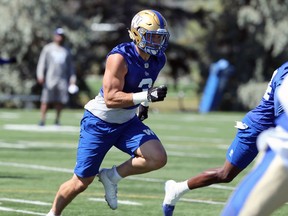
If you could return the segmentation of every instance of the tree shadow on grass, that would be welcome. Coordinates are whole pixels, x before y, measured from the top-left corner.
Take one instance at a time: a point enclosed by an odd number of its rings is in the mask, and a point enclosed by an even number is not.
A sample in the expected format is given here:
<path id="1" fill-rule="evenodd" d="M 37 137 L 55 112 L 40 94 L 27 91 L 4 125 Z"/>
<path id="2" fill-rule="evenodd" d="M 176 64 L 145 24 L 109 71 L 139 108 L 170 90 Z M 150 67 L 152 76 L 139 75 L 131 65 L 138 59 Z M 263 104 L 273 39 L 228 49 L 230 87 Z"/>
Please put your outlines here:
<path id="1" fill-rule="evenodd" d="M 38 177 L 25 176 L 20 174 L 15 175 L 11 174 L 4 174 L 0 173 L 0 179 L 37 179 Z"/>

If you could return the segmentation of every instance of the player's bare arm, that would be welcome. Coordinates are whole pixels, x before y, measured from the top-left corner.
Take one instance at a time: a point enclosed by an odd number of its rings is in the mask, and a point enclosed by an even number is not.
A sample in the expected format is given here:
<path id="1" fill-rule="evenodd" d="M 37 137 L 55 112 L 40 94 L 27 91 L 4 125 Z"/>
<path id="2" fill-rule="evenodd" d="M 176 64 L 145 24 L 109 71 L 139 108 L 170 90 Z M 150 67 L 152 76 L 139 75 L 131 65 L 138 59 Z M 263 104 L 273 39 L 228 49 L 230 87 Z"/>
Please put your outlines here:
<path id="1" fill-rule="evenodd" d="M 127 65 L 122 55 L 118 54 L 112 54 L 108 58 L 107 57 L 106 68 L 103 79 L 103 83 L 104 97 L 106 105 L 109 108 L 120 108 L 132 106 L 134 105 L 132 98 L 132 93 L 127 93 L 123 92 L 123 89 L 125 80 L 125 76 L 127 72 Z"/>

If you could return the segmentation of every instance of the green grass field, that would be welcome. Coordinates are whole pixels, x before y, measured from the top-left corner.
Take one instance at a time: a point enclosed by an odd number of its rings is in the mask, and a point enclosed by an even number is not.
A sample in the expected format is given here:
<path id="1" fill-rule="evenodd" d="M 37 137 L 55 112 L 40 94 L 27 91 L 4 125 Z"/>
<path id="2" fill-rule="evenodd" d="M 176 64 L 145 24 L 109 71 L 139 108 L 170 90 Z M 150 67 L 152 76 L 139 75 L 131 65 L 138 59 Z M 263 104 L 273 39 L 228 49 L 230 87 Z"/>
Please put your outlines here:
<path id="1" fill-rule="evenodd" d="M 183 180 L 208 168 L 212 168 L 223 165 L 226 149 L 235 135 L 234 121 L 240 120 L 245 113 L 224 113 L 220 112 L 203 115 L 191 112 L 162 112 L 158 110 L 150 113 L 149 119 L 145 121 L 158 135 L 162 141 L 168 153 L 168 164 L 160 170 L 141 175 L 130 177 L 121 181 L 118 188 L 119 206 L 115 211 L 110 210 L 103 198 L 104 190 L 101 184 L 96 179 L 89 188 L 74 200 L 63 212 L 63 216 L 104 216 L 108 215 L 127 216 L 141 215 L 146 216 L 162 216 L 161 207 L 164 194 L 164 182 L 169 179 Z M 39 110 L 8 110 L 2 109 L 0 114 L 0 215 L 6 216 L 27 215 L 45 215 L 50 209 L 55 194 L 58 189 L 59 185 L 71 177 L 73 170 L 78 139 L 79 123 L 82 116 L 83 110 L 64 110 L 62 117 L 62 127 L 53 127 L 54 112 L 49 110 L 47 126 L 40 129 L 37 125 L 39 114 Z M 219 215 L 225 202 L 236 185 L 251 168 L 250 166 L 230 184 L 222 184 L 195 190 L 186 194 L 177 205 L 174 216 L 214 216 Z M 101 167 L 110 167 L 115 164 L 117 165 L 130 157 L 114 148 L 108 153 Z M 288 208 L 286 204 L 284 207 L 273 214 L 287 216 Z"/>

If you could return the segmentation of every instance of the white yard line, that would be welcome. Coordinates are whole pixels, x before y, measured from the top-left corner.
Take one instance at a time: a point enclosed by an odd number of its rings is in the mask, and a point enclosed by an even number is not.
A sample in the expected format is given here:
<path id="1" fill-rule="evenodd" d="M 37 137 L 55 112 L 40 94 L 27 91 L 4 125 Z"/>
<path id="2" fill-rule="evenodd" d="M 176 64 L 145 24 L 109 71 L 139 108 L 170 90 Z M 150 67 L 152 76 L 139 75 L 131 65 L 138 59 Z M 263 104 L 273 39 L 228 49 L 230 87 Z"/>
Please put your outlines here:
<path id="1" fill-rule="evenodd" d="M 165 130 L 176 131 L 174 130 L 181 131 L 186 130 L 195 132 L 199 132 L 204 133 L 202 132 L 209 133 L 214 133 L 212 134 L 218 133 L 220 129 L 218 129 L 214 127 L 196 127 L 198 128 L 192 127 L 185 127 L 178 125 L 172 125 L 158 124 L 154 124 L 150 127 L 153 129 Z"/>
<path id="2" fill-rule="evenodd" d="M 205 200 L 188 199 L 186 198 L 180 198 L 180 201 L 190 202 L 197 203 L 209 204 L 216 205 L 225 205 L 225 202 L 220 202 Z"/>
<path id="3" fill-rule="evenodd" d="M 0 119 L 19 119 L 20 118 L 20 114 L 19 113 L 7 112 L 1 112 L 0 115 Z"/>
<path id="4" fill-rule="evenodd" d="M 118 200 L 119 205 L 120 204 L 127 205 L 134 205 L 138 206 L 143 205 L 142 203 L 130 201 L 128 200 Z M 89 198 L 90 201 L 102 202 L 106 202 L 105 199 L 101 198 Z"/>
<path id="5" fill-rule="evenodd" d="M 1 198 L 0 196 L 0 201 L 5 201 L 10 202 L 21 203 L 30 204 L 44 206 L 49 206 L 52 204 L 50 203 L 39 201 L 35 201 L 27 200 L 19 199 L 5 198 Z"/>
<path id="6" fill-rule="evenodd" d="M 7 124 L 3 125 L 3 127 L 4 130 L 14 130 L 19 131 L 36 132 L 70 132 L 75 133 L 80 131 L 80 127 L 78 126 L 57 126 L 53 125 L 41 126 L 29 124 Z"/>
<path id="7" fill-rule="evenodd" d="M 223 123 L 224 122 L 234 124 L 235 121 L 241 121 L 241 120 L 244 116 L 244 112 L 243 115 L 239 114 L 239 115 L 214 115 L 206 114 L 208 115 L 191 114 L 187 115 L 180 115 L 176 113 L 164 114 L 159 115 L 155 114 L 155 116 L 152 112 L 151 117 L 155 120 L 159 119 L 159 121 L 164 122 L 218 122 L 218 121 Z"/>
<path id="8" fill-rule="evenodd" d="M 211 156 L 213 155 L 201 154 L 186 153 L 182 152 L 168 151 L 167 150 L 167 154 L 170 156 L 184 157 L 199 158 L 218 158 L 220 157 Z"/>
<path id="9" fill-rule="evenodd" d="M 44 216 L 47 215 L 42 213 L 29 211 L 15 209 L 11 208 L 3 207 L 0 206 L 0 211 L 9 212 L 14 212 L 26 214 L 31 215 L 39 215 Z"/>
<path id="10" fill-rule="evenodd" d="M 235 188 L 236 187 L 227 186 L 216 184 L 208 186 L 208 187 L 212 188 L 225 190 L 229 190 L 233 191 Z"/>
<path id="11" fill-rule="evenodd" d="M 20 149 L 24 149 L 35 148 L 40 149 L 53 148 L 72 149 L 77 149 L 77 142 L 76 142 L 72 144 L 59 143 L 55 144 L 56 143 L 39 142 L 35 142 L 31 141 L 32 142 L 24 141 L 20 141 L 16 143 L 12 143 L 4 142 L 0 140 L 0 148 L 5 148 Z"/>
<path id="12" fill-rule="evenodd" d="M 164 136 L 160 138 L 162 139 L 161 140 L 175 141 L 178 142 L 195 142 L 202 143 L 200 142 L 209 143 L 224 144 L 231 141 L 231 139 L 211 138 L 198 137 L 190 136 Z"/>
<path id="13" fill-rule="evenodd" d="M 34 169 L 38 170 L 49 171 L 59 172 L 66 173 L 73 173 L 73 169 L 60 168 L 56 167 L 51 167 L 39 165 L 31 164 L 26 164 L 10 162 L 6 162 L 0 161 L 0 166 L 8 166 L 20 168 Z"/>

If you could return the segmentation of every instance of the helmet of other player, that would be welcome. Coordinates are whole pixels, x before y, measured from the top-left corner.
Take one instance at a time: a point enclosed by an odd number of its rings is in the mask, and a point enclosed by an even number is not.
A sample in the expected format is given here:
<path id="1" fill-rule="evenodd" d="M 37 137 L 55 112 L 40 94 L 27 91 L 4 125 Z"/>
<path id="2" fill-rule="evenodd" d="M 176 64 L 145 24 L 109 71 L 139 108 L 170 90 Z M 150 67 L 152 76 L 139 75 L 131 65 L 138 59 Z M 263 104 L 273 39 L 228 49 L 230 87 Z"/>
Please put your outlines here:
<path id="1" fill-rule="evenodd" d="M 132 20 L 130 30 L 128 30 L 130 37 L 138 47 L 146 53 L 152 55 L 158 55 L 163 53 L 167 49 L 170 34 L 167 28 L 167 23 L 165 19 L 158 11 L 152 10 L 142 10 L 135 15 Z"/>

